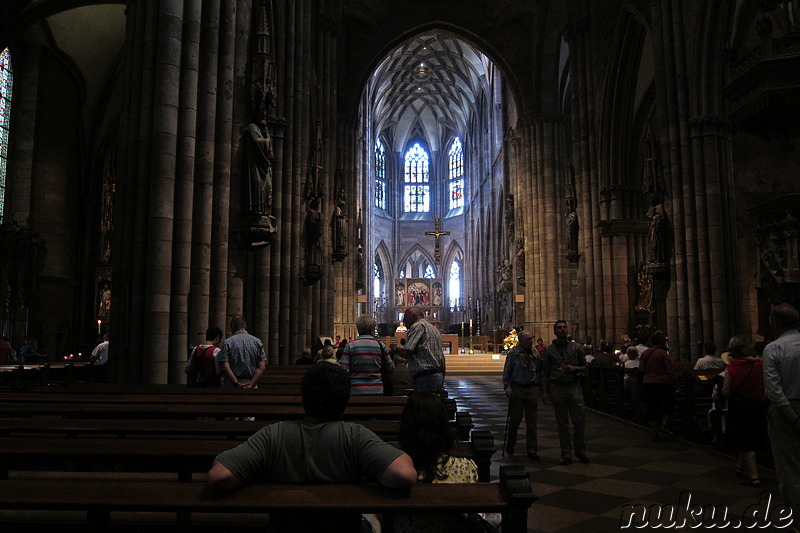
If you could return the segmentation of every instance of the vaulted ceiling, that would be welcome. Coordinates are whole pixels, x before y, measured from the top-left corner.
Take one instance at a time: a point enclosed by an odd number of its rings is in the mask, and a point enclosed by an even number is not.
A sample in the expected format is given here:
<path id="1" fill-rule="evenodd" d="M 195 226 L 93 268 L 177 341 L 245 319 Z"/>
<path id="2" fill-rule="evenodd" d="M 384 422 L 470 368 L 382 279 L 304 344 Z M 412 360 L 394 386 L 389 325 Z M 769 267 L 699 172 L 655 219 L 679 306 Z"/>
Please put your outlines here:
<path id="1" fill-rule="evenodd" d="M 463 136 L 483 94 L 488 92 L 488 73 L 492 71 L 490 61 L 487 57 L 465 41 L 445 32 L 428 32 L 416 36 L 398 47 L 383 60 L 374 72 L 367 89 L 376 134 L 389 131 L 395 143 L 394 150 L 401 150 L 407 139 L 417 131 L 426 137 L 432 150 L 439 150 L 438 142 L 447 130 Z"/>

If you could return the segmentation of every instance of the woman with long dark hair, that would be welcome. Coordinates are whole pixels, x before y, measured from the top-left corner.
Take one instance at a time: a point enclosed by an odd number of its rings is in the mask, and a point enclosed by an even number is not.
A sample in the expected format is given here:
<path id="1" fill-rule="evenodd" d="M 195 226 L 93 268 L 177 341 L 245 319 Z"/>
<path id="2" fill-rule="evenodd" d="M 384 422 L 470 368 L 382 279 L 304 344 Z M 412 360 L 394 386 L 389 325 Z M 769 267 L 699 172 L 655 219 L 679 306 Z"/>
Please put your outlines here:
<path id="1" fill-rule="evenodd" d="M 399 447 L 410 456 L 418 473 L 418 482 L 429 483 L 469 483 L 478 481 L 477 466 L 471 459 L 451 456 L 454 439 L 446 410 L 440 398 L 433 391 L 420 391 L 410 395 L 402 414 L 399 435 Z M 395 531 L 399 533 L 430 531 L 445 532 L 458 531 L 464 519 L 459 515 L 450 515 L 439 513 L 396 514 Z"/>

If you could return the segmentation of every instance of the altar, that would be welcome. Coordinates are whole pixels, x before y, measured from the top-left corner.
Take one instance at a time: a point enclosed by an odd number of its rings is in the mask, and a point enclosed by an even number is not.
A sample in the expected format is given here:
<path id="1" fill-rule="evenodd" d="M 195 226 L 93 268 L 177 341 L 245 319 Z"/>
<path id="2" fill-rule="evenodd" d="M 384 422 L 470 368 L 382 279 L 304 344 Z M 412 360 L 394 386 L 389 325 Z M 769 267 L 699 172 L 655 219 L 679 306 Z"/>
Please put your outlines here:
<path id="1" fill-rule="evenodd" d="M 459 354 L 459 336 L 454 334 L 442 334 L 442 347 L 444 355 Z M 385 346 L 390 347 L 397 346 L 401 339 L 407 339 L 407 332 L 395 332 L 394 336 L 388 336 L 384 338 Z"/>

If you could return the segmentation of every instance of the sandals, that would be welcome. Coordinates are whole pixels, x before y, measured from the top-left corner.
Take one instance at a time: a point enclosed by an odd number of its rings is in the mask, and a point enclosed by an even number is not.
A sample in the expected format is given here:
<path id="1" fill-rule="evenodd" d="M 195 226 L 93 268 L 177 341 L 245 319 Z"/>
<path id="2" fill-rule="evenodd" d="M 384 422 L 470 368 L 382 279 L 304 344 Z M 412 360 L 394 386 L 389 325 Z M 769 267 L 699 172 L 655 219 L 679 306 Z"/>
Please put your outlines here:
<path id="1" fill-rule="evenodd" d="M 762 486 L 761 482 L 759 478 L 755 478 L 753 479 L 744 481 L 743 483 L 744 485 L 756 488 L 761 488 Z"/>

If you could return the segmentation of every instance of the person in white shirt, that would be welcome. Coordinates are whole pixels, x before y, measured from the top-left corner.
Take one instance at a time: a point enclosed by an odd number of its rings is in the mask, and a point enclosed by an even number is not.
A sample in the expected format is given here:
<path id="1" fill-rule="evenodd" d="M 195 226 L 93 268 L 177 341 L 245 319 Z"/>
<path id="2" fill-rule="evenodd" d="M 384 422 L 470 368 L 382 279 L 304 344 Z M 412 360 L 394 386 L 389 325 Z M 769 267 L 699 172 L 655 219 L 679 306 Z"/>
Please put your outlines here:
<path id="1" fill-rule="evenodd" d="M 107 332 L 103 337 L 103 341 L 95 347 L 91 355 L 92 361 L 99 363 L 108 363 L 109 336 Z"/>

